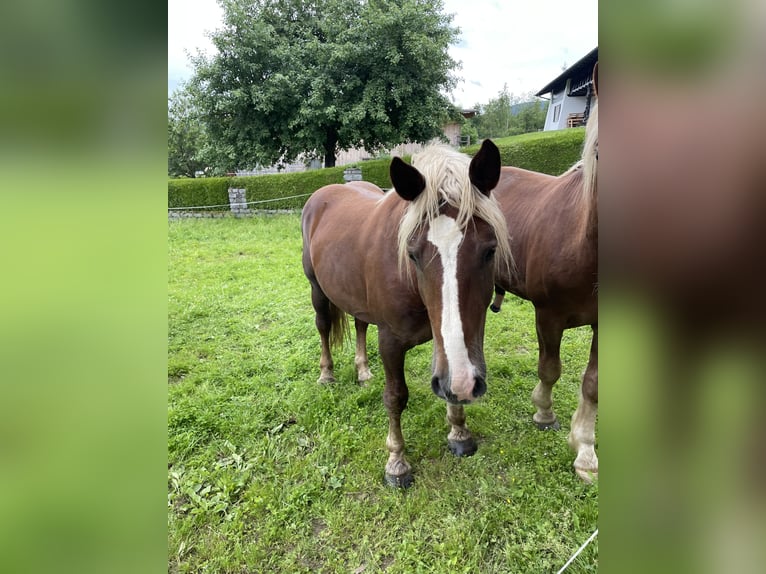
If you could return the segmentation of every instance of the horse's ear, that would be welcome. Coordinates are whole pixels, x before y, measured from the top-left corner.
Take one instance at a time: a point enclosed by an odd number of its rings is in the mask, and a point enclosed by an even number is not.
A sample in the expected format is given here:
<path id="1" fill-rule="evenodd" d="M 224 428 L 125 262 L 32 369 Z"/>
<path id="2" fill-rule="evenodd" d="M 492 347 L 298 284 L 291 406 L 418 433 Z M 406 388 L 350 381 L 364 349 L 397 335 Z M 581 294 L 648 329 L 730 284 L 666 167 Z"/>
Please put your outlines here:
<path id="1" fill-rule="evenodd" d="M 480 149 L 471 161 L 469 171 L 469 178 L 473 185 L 481 192 L 487 196 L 490 195 L 491 190 L 495 188 L 499 180 L 501 168 L 501 161 L 499 149 L 491 140 L 485 138 Z"/>
<path id="2" fill-rule="evenodd" d="M 426 184 L 425 179 L 419 171 L 414 167 L 406 163 L 398 157 L 394 157 L 390 165 L 390 177 L 397 194 L 407 201 L 412 201 L 418 197 L 425 188 Z"/>
<path id="3" fill-rule="evenodd" d="M 593 76 L 593 80 L 594 92 L 598 98 L 598 61 L 594 66 L 593 73 L 592 78 Z"/>

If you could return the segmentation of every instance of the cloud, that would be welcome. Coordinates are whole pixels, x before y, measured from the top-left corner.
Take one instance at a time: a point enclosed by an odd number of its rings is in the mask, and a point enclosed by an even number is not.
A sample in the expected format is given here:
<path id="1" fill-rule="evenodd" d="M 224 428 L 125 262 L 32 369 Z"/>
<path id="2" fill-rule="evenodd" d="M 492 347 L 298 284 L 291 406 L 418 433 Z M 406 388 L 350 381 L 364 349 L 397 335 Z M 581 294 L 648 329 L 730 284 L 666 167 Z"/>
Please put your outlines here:
<path id="1" fill-rule="evenodd" d="M 461 29 L 461 41 L 450 49 L 452 57 L 463 62 L 459 75 L 464 79 L 453 93 L 456 103 L 465 106 L 487 101 L 501 91 L 505 82 L 513 94 L 535 92 L 560 73 L 563 63 L 570 65 L 583 56 L 598 44 L 598 5 L 596 0 L 552 0 L 542 3 L 536 1 L 496 2 L 477 0 L 467 3 L 463 0 L 445 0 L 445 12 L 456 13 L 452 23 Z"/>
<path id="2" fill-rule="evenodd" d="M 181 80 L 190 78 L 192 71 L 189 62 L 188 53 L 195 54 L 198 49 L 208 52 L 214 51 L 214 46 L 206 35 L 221 25 L 223 12 L 219 5 L 213 0 L 199 0 L 191 4 L 182 0 L 168 0 L 168 88 L 170 93 Z"/>

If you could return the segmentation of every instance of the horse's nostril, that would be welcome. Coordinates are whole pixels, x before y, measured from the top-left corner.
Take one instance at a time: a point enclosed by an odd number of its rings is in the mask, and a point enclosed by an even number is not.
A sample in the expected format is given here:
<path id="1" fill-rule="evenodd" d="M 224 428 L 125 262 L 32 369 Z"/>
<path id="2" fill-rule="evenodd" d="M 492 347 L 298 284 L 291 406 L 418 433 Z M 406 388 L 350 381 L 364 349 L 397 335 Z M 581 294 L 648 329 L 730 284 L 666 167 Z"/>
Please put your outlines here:
<path id="1" fill-rule="evenodd" d="M 483 377 L 476 377 L 475 384 L 473 389 L 472 394 L 474 398 L 478 398 L 485 394 L 487 388 L 486 383 Z"/>

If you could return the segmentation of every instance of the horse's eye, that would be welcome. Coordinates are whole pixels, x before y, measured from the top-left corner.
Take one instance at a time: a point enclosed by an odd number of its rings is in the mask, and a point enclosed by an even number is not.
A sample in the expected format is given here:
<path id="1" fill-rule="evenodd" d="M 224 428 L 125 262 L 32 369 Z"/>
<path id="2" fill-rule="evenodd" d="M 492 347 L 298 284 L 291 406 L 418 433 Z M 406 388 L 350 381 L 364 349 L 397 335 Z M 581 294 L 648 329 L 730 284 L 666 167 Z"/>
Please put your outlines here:
<path id="1" fill-rule="evenodd" d="M 413 252 L 409 251 L 408 254 L 409 259 L 413 260 L 412 261 L 417 263 L 417 260 L 415 255 Z"/>
<path id="2" fill-rule="evenodd" d="M 496 247 L 492 247 L 485 252 L 484 258 L 485 262 L 489 262 L 493 260 L 496 251 Z"/>

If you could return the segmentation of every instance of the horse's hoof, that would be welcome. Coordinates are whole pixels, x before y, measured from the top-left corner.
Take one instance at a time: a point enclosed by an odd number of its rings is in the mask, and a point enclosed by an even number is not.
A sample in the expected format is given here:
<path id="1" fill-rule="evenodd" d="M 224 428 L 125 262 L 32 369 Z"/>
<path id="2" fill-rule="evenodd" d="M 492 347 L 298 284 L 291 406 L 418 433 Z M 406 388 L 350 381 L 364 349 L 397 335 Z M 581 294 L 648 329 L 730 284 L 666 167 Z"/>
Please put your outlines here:
<path id="1" fill-rule="evenodd" d="M 501 309 L 500 307 L 493 304 L 490 305 L 490 310 L 494 313 L 499 313 Z"/>
<path id="2" fill-rule="evenodd" d="M 361 385 L 366 387 L 365 383 L 370 380 L 373 376 L 370 370 L 368 369 L 358 373 L 357 381 Z"/>
<path id="3" fill-rule="evenodd" d="M 337 382 L 334 376 L 321 375 L 317 381 L 318 384 L 329 384 Z"/>
<path id="4" fill-rule="evenodd" d="M 470 456 L 476 453 L 478 446 L 476 441 L 472 438 L 460 441 L 454 440 L 448 440 L 448 445 L 451 453 L 455 456 L 459 457 Z"/>
<path id="5" fill-rule="evenodd" d="M 560 430 L 560 425 L 557 419 L 553 421 L 548 423 L 544 423 L 533 421 L 539 430 Z"/>
<path id="6" fill-rule="evenodd" d="M 585 469 L 581 469 L 575 468 L 576 473 L 583 482 L 590 485 L 597 481 L 598 477 L 598 470 L 590 471 Z"/>
<path id="7" fill-rule="evenodd" d="M 384 481 L 387 487 L 406 489 L 410 487 L 413 483 L 413 477 L 411 472 L 408 472 L 402 475 L 392 475 L 388 473 L 384 473 Z"/>

